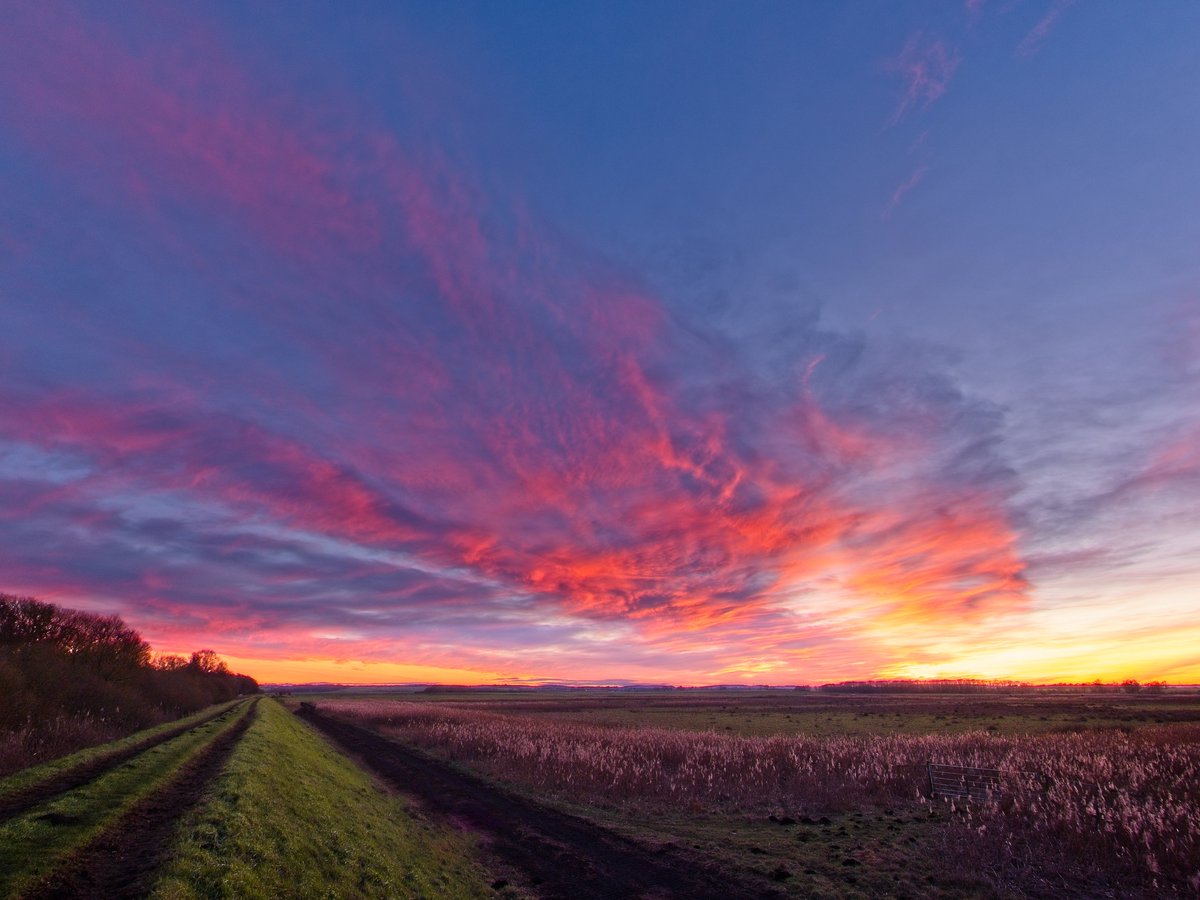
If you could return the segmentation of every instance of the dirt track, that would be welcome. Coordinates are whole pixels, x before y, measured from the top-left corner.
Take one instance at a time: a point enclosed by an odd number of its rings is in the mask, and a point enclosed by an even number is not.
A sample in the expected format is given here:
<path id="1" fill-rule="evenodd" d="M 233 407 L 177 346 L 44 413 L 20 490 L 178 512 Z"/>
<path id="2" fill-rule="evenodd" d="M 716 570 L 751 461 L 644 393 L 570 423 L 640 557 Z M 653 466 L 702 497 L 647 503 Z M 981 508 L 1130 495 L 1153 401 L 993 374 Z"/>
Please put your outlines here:
<path id="1" fill-rule="evenodd" d="M 702 859 L 677 849 L 648 847 L 581 818 L 562 813 L 506 791 L 356 725 L 329 717 L 307 708 L 298 713 L 396 788 L 419 799 L 425 809 L 464 823 L 481 832 L 487 846 L 505 868 L 513 870 L 522 887 L 544 898 L 569 898 L 573 900 L 600 900 L 604 898 L 688 898 L 694 900 L 777 897 L 781 893 L 762 876 L 724 872 Z"/>
<path id="2" fill-rule="evenodd" d="M 58 871 L 22 896 L 28 900 L 46 898 L 133 898 L 145 896 L 150 886 L 149 881 L 163 861 L 174 835 L 177 821 L 200 800 L 207 785 L 220 771 L 257 712 L 255 700 L 234 725 L 226 730 L 181 768 L 166 785 L 140 801 L 96 838 L 70 857 Z"/>
<path id="3" fill-rule="evenodd" d="M 186 732 L 201 726 L 224 714 L 227 710 L 219 710 L 198 720 L 164 731 L 117 751 L 99 756 L 85 763 L 42 782 L 35 784 L 0 801 L 0 822 L 6 821 L 48 800 L 88 783 L 114 768 L 146 751 Z"/>

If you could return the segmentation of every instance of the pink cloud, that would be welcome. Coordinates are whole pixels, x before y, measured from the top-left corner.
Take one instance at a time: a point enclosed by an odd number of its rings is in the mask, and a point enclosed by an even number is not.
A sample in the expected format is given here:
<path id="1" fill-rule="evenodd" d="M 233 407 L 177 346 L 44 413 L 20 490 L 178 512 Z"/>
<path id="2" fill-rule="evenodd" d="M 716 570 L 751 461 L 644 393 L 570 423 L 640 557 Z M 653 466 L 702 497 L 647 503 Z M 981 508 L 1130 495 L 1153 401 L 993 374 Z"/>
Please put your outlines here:
<path id="1" fill-rule="evenodd" d="M 928 37 L 918 32 L 910 37 L 899 54 L 885 63 L 886 70 L 895 74 L 903 81 L 903 92 L 895 110 L 888 121 L 889 126 L 897 124 L 915 109 L 926 109 L 945 94 L 962 59 L 956 48 L 949 47 L 937 38 Z"/>
<path id="2" fill-rule="evenodd" d="M 354 199 L 346 172 L 301 133 L 281 123 L 281 111 L 255 101 L 253 81 L 195 21 L 176 43 L 153 43 L 136 54 L 122 38 L 99 22 L 82 18 L 76 11 L 49 3 L 26 8 L 8 24 L 13 38 L 4 42 L 8 85 L 27 112 L 13 123 L 36 145 L 76 166 L 86 165 L 111 176 L 111 184 L 146 203 L 165 178 L 188 203 L 221 208 L 232 220 L 253 222 L 263 234 L 294 255 L 315 241 L 337 240 L 345 250 L 377 243 L 380 237 L 374 209 Z M 194 59 L 205 59 L 203 70 L 196 70 Z M 50 58 L 56 61 L 52 73 L 45 66 Z"/>
<path id="3" fill-rule="evenodd" d="M 496 203 L 441 152 L 414 152 L 384 129 L 314 124 L 314 113 L 254 90 L 257 78 L 218 52 L 185 44 L 142 56 L 97 24 L 35 21 L 45 51 L 26 54 L 14 83 L 26 110 L 18 126 L 46 158 L 154 231 L 148 246 L 192 253 L 158 205 L 178 204 L 250 248 L 231 272 L 186 256 L 219 313 L 239 312 L 284 348 L 280 363 L 295 363 L 334 399 L 324 403 L 264 365 L 247 372 L 201 371 L 203 390 L 180 386 L 193 372 L 174 362 L 157 381 L 134 347 L 128 384 L 0 399 L 0 423 L 10 437 L 88 458 L 91 473 L 42 503 L 217 506 L 232 530 L 257 525 L 351 544 L 359 551 L 403 553 L 430 568 L 455 568 L 495 586 L 545 618 L 626 624 L 646 639 L 697 650 L 715 633 L 785 658 L 798 638 L 792 595 L 825 578 L 862 605 L 900 622 L 954 622 L 1021 605 L 1022 567 L 1003 492 L 942 480 L 929 467 L 931 443 L 957 441 L 953 416 L 921 393 L 863 412 L 870 390 L 837 402 L 821 395 L 814 352 L 797 391 L 792 370 L 766 386 L 735 355 L 690 343 L 659 299 L 631 279 L 544 236 L 529 217 Z M 906 85 L 893 121 L 942 97 L 960 61 L 956 51 L 916 34 L 891 66 Z M 193 615 L 208 630 L 241 619 L 191 594 L 191 570 L 147 565 L 136 587 L 150 614 Z M 305 575 L 276 566 L 246 567 L 245 582 L 277 604 Z M 882 392 L 902 390 L 912 373 L 897 370 L 880 379 Z M 887 213 L 925 176 L 921 166 L 893 194 Z M 894 470 L 921 489 L 896 498 Z M 715 373 L 722 378 L 717 392 L 696 389 Z M 262 419 L 229 410 L 247 406 L 268 411 Z M 831 629 L 811 622 L 804 632 L 814 639 Z"/>
<path id="4" fill-rule="evenodd" d="M 929 169 L 929 166 L 922 165 L 915 169 L 908 178 L 896 187 L 880 215 L 881 219 L 889 219 L 906 195 L 920 184 Z"/>
<path id="5" fill-rule="evenodd" d="M 1016 51 L 1017 56 L 1031 56 L 1037 52 L 1061 19 L 1074 0 L 1054 0 L 1050 8 L 1018 44 Z"/>

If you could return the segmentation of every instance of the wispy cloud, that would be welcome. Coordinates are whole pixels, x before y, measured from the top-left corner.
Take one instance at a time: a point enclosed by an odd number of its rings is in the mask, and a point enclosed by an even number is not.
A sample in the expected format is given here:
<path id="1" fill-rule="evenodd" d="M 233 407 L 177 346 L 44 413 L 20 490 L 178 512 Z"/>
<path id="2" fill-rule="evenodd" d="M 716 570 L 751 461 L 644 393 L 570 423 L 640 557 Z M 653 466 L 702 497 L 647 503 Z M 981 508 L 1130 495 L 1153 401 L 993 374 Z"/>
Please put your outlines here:
<path id="1" fill-rule="evenodd" d="M 1074 0 L 1055 0 L 1042 17 L 1024 37 L 1017 46 L 1016 51 L 1017 56 L 1030 56 L 1038 52 L 1042 45 L 1059 22 L 1069 7 L 1073 5 Z"/>
<path id="2" fill-rule="evenodd" d="M 940 39 L 919 32 L 910 36 L 899 54 L 885 63 L 886 70 L 900 77 L 903 84 L 903 91 L 895 109 L 888 121 L 889 125 L 896 125 L 914 110 L 927 108 L 945 94 L 962 60 L 956 48 L 947 45 Z"/>
<path id="3" fill-rule="evenodd" d="M 896 187 L 880 215 L 883 220 L 889 219 L 901 203 L 906 195 L 919 185 L 929 170 L 929 166 L 923 165 L 917 167 L 905 180 Z"/>
<path id="4" fill-rule="evenodd" d="M 747 342 L 680 317 L 630 275 L 557 242 L 436 152 L 411 152 L 395 134 L 344 121 L 352 102 L 321 118 L 297 98 L 258 94 L 241 64 L 179 42 L 156 45 L 144 57 L 99 25 L 57 28 L 37 14 L 24 25 L 50 53 L 24 54 L 10 39 L 6 86 L 17 105 L 14 127 L 54 171 L 59 189 L 89 195 L 80 241 L 47 245 L 29 265 L 93 267 L 117 257 L 142 284 L 106 303 L 65 292 L 43 296 L 46 312 L 73 321 L 109 375 L 100 384 L 51 369 L 35 380 L 13 360 L 0 406 L 0 433 L 36 456 L 71 459 L 71 477 L 59 484 L 30 482 L 3 521 L 10 587 L 124 598 L 133 619 L 174 642 L 190 627 L 246 656 L 272 633 L 276 647 L 377 657 L 387 645 L 429 665 L 483 665 L 487 654 L 419 649 L 495 639 L 513 662 L 548 639 L 582 648 L 612 630 L 641 653 L 694 651 L 694 676 L 739 667 L 747 657 L 786 670 L 848 613 L 898 624 L 938 621 L 950 627 L 1022 605 L 1025 593 L 1002 463 L 985 452 L 967 479 L 947 462 L 982 445 L 997 423 L 921 362 L 874 354 L 845 335 L 761 310 L 755 339 Z M 905 58 L 910 105 L 937 99 L 955 65 L 939 44 L 914 43 Z M 180 299 L 152 314 L 153 328 L 123 329 L 120 319 L 145 320 L 145 307 L 120 309 L 128 292 L 148 297 L 162 278 Z M 819 585 L 827 601 L 819 615 L 796 608 Z M 459 633 L 465 609 L 487 624 Z M 606 663 L 612 676 L 634 660 L 617 655 Z"/>

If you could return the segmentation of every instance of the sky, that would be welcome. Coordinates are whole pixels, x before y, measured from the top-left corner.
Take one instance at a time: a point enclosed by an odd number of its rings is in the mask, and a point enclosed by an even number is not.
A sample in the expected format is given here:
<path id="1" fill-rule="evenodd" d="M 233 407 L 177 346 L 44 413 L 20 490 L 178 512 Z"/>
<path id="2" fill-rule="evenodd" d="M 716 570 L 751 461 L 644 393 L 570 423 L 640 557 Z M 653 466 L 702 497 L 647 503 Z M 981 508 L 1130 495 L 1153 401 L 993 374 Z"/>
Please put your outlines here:
<path id="1" fill-rule="evenodd" d="M 210 647 L 260 681 L 803 683 L 896 676 L 1200 682 L 1200 53 L 1200 5 L 1014 0 L 885 3 L 170 3 L 0 3 L 0 591 L 122 617 L 163 653 Z"/>

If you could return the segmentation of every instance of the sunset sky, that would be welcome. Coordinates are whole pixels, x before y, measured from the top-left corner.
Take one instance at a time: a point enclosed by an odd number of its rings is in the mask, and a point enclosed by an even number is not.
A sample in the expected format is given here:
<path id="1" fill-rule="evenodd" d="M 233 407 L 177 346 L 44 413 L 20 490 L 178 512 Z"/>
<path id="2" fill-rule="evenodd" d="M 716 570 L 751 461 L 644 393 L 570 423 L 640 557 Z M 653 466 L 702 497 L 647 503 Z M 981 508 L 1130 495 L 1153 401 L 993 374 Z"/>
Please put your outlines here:
<path id="1" fill-rule="evenodd" d="M 644 681 L 796 684 L 869 677 L 1200 680 L 1200 3 L 974 0 L 960 3 L 104 3 L 0 3 L 0 590 L 123 617 L 162 652 L 213 647 L 236 668 L 265 681 Z"/>

